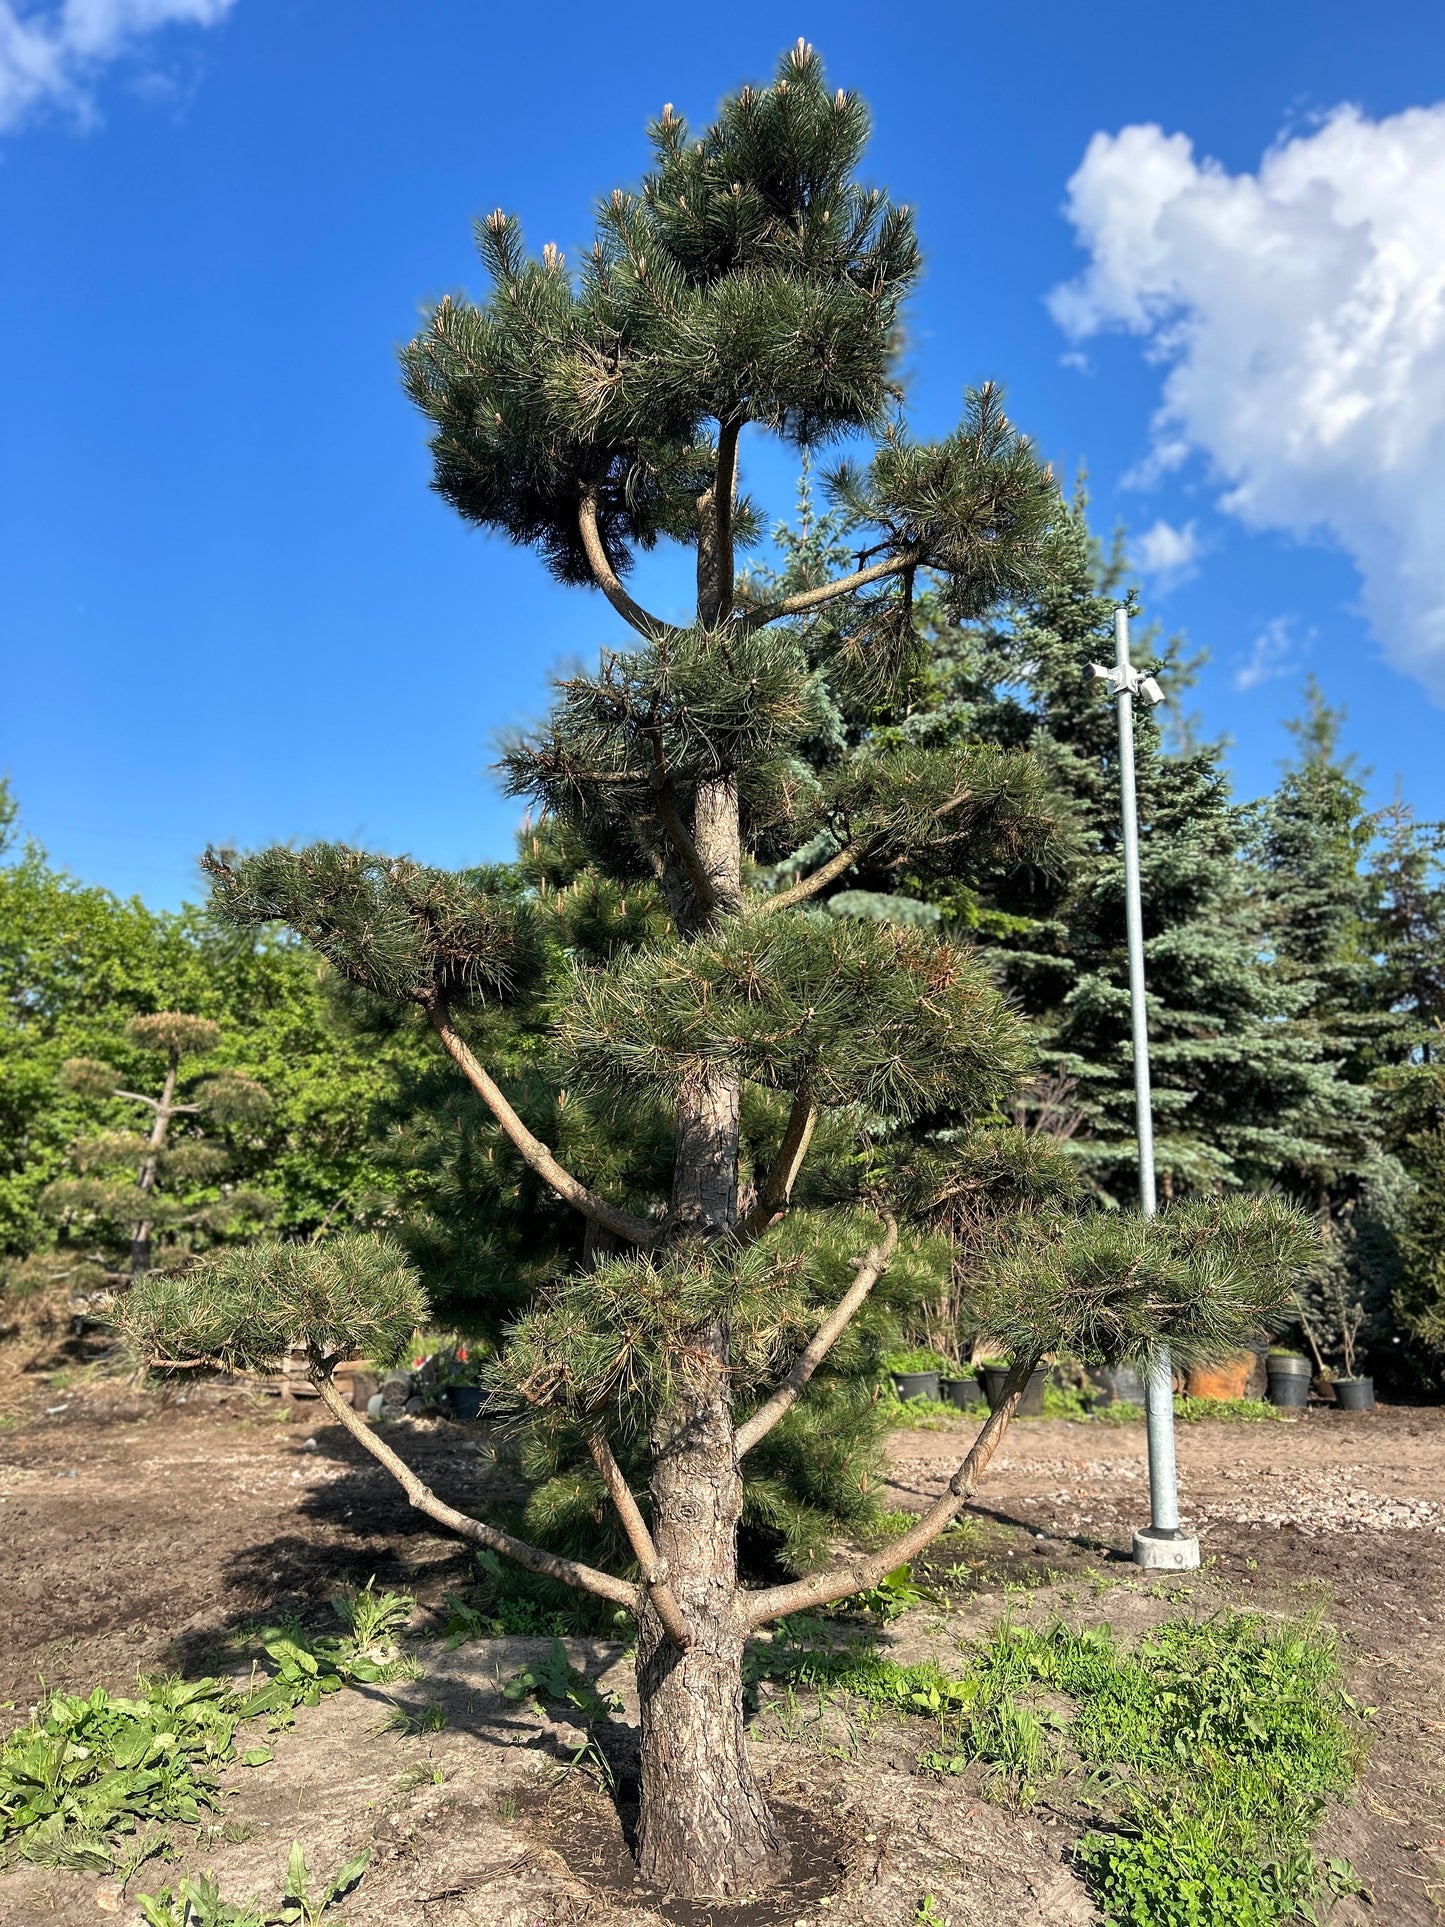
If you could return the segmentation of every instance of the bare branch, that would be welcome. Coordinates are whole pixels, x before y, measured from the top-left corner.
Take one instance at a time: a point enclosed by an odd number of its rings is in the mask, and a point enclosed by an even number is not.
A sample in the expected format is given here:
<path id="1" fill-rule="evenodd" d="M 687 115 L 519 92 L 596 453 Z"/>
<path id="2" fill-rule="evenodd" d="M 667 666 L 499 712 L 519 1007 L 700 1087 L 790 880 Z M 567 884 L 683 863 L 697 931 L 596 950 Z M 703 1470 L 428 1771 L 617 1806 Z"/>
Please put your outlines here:
<path id="1" fill-rule="evenodd" d="M 660 641 L 676 633 L 675 628 L 652 615 L 630 596 L 608 559 L 598 526 L 598 504 L 596 487 L 587 490 L 579 505 L 579 525 L 585 552 L 595 580 L 614 608 L 632 628 L 649 641 Z"/>
<path id="2" fill-rule="evenodd" d="M 649 1597 L 666 1632 L 680 1652 L 689 1650 L 694 1641 L 670 1586 L 667 1562 L 660 1558 L 650 1532 L 631 1489 L 602 1433 L 590 1426 L 584 1428 L 589 1449 L 611 1497 L 640 1568 Z"/>
<path id="3" fill-rule="evenodd" d="M 949 1527 L 975 1490 L 1016 1409 L 1038 1360 L 1035 1355 L 1017 1359 L 1009 1370 L 999 1401 L 983 1425 L 971 1449 L 938 1500 L 907 1531 L 881 1549 L 850 1564 L 794 1582 L 754 1592 L 745 1601 L 745 1622 L 751 1629 L 790 1613 L 818 1607 L 875 1585 L 890 1572 L 913 1559 Z"/>
<path id="4" fill-rule="evenodd" d="M 807 1152 L 817 1117 L 817 1110 L 806 1088 L 794 1094 L 785 1131 L 759 1198 L 737 1226 L 735 1235 L 745 1243 L 752 1243 L 788 1205 L 793 1187 Z"/>
<path id="5" fill-rule="evenodd" d="M 428 1016 L 443 1045 L 492 1112 L 501 1127 L 526 1162 L 561 1197 L 586 1217 L 634 1246 L 649 1247 L 658 1238 L 657 1226 L 606 1201 L 566 1170 L 525 1125 L 492 1078 L 451 1025 L 445 1006 L 437 1002 L 426 1006 Z"/>
<path id="6" fill-rule="evenodd" d="M 546 1551 L 459 1511 L 443 1502 L 411 1469 L 390 1446 L 373 1431 L 340 1396 L 328 1372 L 314 1365 L 309 1375 L 332 1415 L 401 1485 L 412 1506 L 452 1532 L 506 1556 L 525 1569 L 618 1603 L 636 1613 L 640 1608 L 638 1589 L 627 1581 Z"/>
<path id="7" fill-rule="evenodd" d="M 767 914 L 810 898 L 853 866 L 865 852 L 867 845 L 860 843 L 851 843 L 809 875 L 785 891 L 763 899 L 755 906 L 758 914 Z"/>
<path id="8" fill-rule="evenodd" d="M 193 1104 L 172 1104 L 164 1107 L 160 1099 L 143 1094 L 118 1089 L 112 1092 L 113 1097 L 126 1099 L 144 1104 L 157 1111 L 165 1108 L 167 1116 L 186 1114 L 198 1114 L 201 1106 Z"/>
<path id="9" fill-rule="evenodd" d="M 803 613 L 878 582 L 917 568 L 921 557 L 915 549 L 905 552 L 813 589 L 797 592 L 774 603 L 756 607 L 745 612 L 741 620 L 749 633 L 774 621 L 793 614 Z"/>
<path id="10" fill-rule="evenodd" d="M 854 1283 L 819 1328 L 776 1391 L 735 1431 L 736 1447 L 739 1458 L 746 1454 L 785 1416 L 887 1268 L 897 1242 L 897 1223 L 889 1216 L 883 1240 L 863 1255 Z"/>

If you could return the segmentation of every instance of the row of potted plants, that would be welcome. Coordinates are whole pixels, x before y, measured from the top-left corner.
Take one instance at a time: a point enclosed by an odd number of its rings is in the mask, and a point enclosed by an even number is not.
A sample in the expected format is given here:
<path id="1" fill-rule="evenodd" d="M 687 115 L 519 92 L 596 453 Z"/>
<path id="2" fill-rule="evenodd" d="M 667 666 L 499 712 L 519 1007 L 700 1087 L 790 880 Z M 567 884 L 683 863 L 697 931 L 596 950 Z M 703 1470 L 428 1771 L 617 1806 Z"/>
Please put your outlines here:
<path id="1" fill-rule="evenodd" d="M 919 1349 L 887 1355 L 883 1361 L 899 1399 L 925 1398 L 965 1409 L 985 1402 L 991 1410 L 1001 1394 L 1008 1361 L 993 1359 L 967 1366 L 928 1350 Z M 1322 1365 L 1319 1370 L 1302 1354 L 1271 1350 L 1265 1360 L 1267 1397 L 1276 1407 L 1304 1408 L 1315 1388 L 1332 1390 L 1338 1408 L 1351 1412 L 1370 1411 L 1374 1405 L 1373 1378 L 1364 1375 L 1334 1376 Z M 1190 1370 L 1181 1388 L 1191 1397 L 1222 1401 L 1241 1400 L 1257 1363 L 1256 1354 L 1245 1352 L 1214 1366 Z M 1089 1373 L 1100 1402 L 1143 1403 L 1144 1389 L 1140 1375 L 1130 1366 Z M 1033 1374 L 1018 1410 L 1018 1416 L 1043 1416 L 1048 1367 L 1040 1366 Z"/>

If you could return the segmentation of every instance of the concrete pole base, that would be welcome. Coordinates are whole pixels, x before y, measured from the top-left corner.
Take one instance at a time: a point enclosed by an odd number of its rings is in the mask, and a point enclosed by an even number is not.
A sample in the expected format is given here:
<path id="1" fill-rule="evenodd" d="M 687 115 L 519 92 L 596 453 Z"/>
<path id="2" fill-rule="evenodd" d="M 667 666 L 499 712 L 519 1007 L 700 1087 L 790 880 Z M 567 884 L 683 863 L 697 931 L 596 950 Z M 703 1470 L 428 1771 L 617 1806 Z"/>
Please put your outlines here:
<path id="1" fill-rule="evenodd" d="M 1191 1571 L 1199 1569 L 1201 1561 L 1198 1540 L 1179 1531 L 1162 1530 L 1151 1526 L 1136 1531 L 1133 1538 L 1132 1557 L 1134 1563 L 1147 1570 L 1170 1571 Z"/>

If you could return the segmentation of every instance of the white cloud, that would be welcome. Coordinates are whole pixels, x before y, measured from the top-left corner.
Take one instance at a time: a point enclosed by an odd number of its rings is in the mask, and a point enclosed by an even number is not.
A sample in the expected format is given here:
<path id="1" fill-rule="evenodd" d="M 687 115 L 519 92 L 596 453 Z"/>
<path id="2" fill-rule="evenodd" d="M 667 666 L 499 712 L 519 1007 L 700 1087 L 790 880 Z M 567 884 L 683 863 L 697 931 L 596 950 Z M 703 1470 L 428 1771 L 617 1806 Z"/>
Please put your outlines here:
<path id="1" fill-rule="evenodd" d="M 1187 137 L 1142 124 L 1095 136 L 1069 186 L 1068 214 L 1091 258 L 1082 275 L 1050 296 L 1052 314 L 1076 341 L 1113 327 L 1140 335 L 1151 358 L 1166 366 L 1151 456 L 1134 479 L 1145 481 L 1178 464 L 1185 450 L 1203 454 L 1226 486 L 1220 505 L 1251 527 L 1332 539 L 1352 557 L 1361 572 L 1363 609 L 1389 658 L 1445 700 L 1445 208 L 1445 109 L 1445 103 L 1373 122 L 1349 106 L 1267 152 L 1256 172 L 1230 176 L 1212 159 L 1198 160 Z"/>
<path id="2" fill-rule="evenodd" d="M 1160 518 L 1133 542 L 1133 560 L 1142 573 L 1154 578 L 1162 590 L 1187 579 L 1194 574 L 1204 547 L 1193 520 L 1179 528 Z"/>
<path id="3" fill-rule="evenodd" d="M 14 128 L 34 109 L 54 102 L 85 118 L 91 108 L 89 88 L 100 67 L 131 50 L 140 38 L 172 23 L 213 26 L 228 12 L 235 0 L 65 0 L 58 6 L 19 9 L 13 0 L 0 0 L 0 131 Z"/>
<path id="4" fill-rule="evenodd" d="M 1313 629 L 1302 639 L 1296 635 L 1293 618 L 1287 616 L 1273 618 L 1255 639 L 1247 655 L 1238 665 L 1232 679 L 1234 689 L 1246 693 L 1266 682 L 1289 676 L 1298 668 L 1314 637 Z"/>

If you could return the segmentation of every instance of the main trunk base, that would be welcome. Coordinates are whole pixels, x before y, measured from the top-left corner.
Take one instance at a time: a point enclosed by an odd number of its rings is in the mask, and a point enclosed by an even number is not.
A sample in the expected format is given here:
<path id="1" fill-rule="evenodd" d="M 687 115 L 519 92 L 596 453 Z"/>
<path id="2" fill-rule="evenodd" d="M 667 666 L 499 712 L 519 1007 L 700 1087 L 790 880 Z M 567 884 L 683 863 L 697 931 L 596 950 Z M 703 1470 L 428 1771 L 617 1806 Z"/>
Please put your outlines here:
<path id="1" fill-rule="evenodd" d="M 679 1653 L 664 1641 L 646 1658 L 639 1652 L 638 1673 L 642 1713 L 641 1800 L 637 1839 L 639 1871 L 659 1888 L 690 1898 L 735 1900 L 766 1891 L 787 1872 L 788 1855 L 748 1756 L 743 1719 L 740 1648 L 728 1640 L 724 1651 Z"/>

